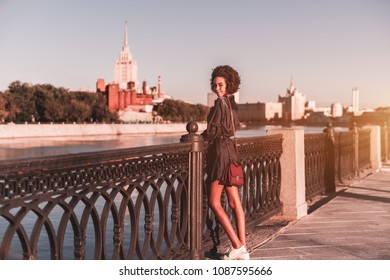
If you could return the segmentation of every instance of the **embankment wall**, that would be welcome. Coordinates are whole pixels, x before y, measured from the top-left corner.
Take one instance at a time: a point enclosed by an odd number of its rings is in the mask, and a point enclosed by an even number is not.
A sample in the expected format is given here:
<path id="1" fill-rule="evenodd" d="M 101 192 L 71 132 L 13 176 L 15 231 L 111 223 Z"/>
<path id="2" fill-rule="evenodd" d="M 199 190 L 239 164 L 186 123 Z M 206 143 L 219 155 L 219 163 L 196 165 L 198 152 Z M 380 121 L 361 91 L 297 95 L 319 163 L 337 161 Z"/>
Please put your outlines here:
<path id="1" fill-rule="evenodd" d="M 50 137 L 77 136 L 113 135 L 140 134 L 153 134 L 176 133 L 187 133 L 186 128 L 186 124 L 183 123 L 179 124 L 8 124 L 0 125 L 0 139 L 25 138 Z M 206 123 L 198 123 L 198 133 L 202 132 L 207 127 Z"/>

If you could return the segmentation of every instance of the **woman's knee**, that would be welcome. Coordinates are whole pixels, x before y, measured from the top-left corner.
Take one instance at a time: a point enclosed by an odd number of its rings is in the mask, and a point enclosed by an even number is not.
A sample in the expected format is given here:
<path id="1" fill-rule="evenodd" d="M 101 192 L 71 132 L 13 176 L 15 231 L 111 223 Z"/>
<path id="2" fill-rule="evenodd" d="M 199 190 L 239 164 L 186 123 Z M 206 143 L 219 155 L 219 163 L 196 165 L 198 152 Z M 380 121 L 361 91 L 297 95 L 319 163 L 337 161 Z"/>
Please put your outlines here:
<path id="1" fill-rule="evenodd" d="M 238 193 L 234 192 L 228 192 L 228 203 L 231 209 L 233 209 L 233 210 L 237 208 L 241 203 L 240 197 L 239 197 Z"/>
<path id="2" fill-rule="evenodd" d="M 209 207 L 213 210 L 217 209 L 221 207 L 221 204 L 219 200 L 215 199 L 210 199 L 209 203 Z"/>
<path id="3" fill-rule="evenodd" d="M 229 203 L 229 207 L 233 210 L 237 209 L 236 208 L 237 202 L 233 200 L 229 200 L 228 205 Z"/>

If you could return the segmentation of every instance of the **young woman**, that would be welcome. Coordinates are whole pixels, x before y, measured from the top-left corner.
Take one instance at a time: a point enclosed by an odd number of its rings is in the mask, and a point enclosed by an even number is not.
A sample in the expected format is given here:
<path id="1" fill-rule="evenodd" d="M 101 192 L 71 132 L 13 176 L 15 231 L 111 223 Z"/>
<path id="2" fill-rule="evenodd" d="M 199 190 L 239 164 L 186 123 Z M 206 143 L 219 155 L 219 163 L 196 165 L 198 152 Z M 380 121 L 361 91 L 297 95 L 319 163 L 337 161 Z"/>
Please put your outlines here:
<path id="1" fill-rule="evenodd" d="M 223 259 L 249 259 L 249 254 L 246 248 L 246 241 L 245 218 L 244 213 L 240 199 L 238 188 L 234 186 L 230 186 L 225 180 L 225 170 L 230 161 L 237 159 L 234 141 L 230 138 L 234 135 L 236 124 L 236 120 L 235 113 L 233 113 L 233 123 L 231 116 L 231 108 L 233 112 L 237 110 L 237 104 L 235 103 L 233 94 L 238 91 L 240 83 L 240 77 L 237 71 L 227 65 L 215 67 L 212 73 L 210 82 L 211 88 L 218 96 L 218 97 L 208 116 L 207 130 L 203 134 L 205 140 L 209 141 L 209 148 L 207 154 L 207 174 L 210 185 L 209 194 L 209 204 L 213 212 L 228 236 L 232 246 Z M 224 189 L 228 198 L 229 205 L 232 209 L 237 221 L 237 233 L 234 229 L 226 213 L 221 205 L 221 194 Z"/>

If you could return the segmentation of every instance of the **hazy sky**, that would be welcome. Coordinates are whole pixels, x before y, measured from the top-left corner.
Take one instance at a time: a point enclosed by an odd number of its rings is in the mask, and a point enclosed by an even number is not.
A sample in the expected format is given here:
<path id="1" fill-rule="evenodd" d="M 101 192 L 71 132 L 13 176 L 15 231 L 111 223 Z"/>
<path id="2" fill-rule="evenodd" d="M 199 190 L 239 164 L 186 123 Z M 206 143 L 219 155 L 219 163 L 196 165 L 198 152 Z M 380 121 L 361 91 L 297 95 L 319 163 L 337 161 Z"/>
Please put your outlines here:
<path id="1" fill-rule="evenodd" d="M 0 91 L 4 91 L 13 80 L 34 83 L 48 83 L 74 90 L 81 88 L 94 90 L 97 78 L 102 78 L 110 83 L 114 78 L 114 66 L 123 45 L 125 20 L 127 21 L 129 47 L 138 65 L 138 77 L 140 81 L 146 80 L 149 86 L 157 86 L 157 76 L 161 75 L 163 91 L 177 99 L 206 104 L 211 71 L 216 65 L 229 64 L 238 70 L 242 79 L 240 102 L 258 102 L 277 101 L 279 93 L 284 95 L 292 77 L 297 89 L 320 106 L 328 106 L 335 101 L 350 106 L 352 87 L 359 87 L 361 107 L 390 106 L 390 0 L 319 0 L 272 1 L 254 0 L 168 0 L 164 1 L 138 0 L 0 0 Z"/>

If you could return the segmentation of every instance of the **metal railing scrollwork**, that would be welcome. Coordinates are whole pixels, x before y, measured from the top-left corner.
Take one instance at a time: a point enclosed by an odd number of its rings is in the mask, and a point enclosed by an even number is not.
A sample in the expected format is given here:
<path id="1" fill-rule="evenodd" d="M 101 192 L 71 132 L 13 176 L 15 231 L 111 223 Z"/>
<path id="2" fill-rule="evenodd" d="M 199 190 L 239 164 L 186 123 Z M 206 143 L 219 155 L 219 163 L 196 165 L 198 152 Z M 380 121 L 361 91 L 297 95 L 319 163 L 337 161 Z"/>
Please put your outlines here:
<path id="1" fill-rule="evenodd" d="M 190 123 L 186 126 L 189 134 L 182 136 L 181 143 L 80 154 L 5 161 L 0 162 L 0 259 L 199 259 L 214 241 L 212 237 L 214 233 L 220 235 L 221 239 L 225 239 L 208 207 L 204 156 L 207 148 L 201 136 L 196 134 L 197 124 Z M 282 152 L 282 136 L 274 136 L 245 138 L 239 139 L 239 147 L 245 170 L 245 186 L 241 189 L 242 200 L 248 225 L 264 220 L 280 211 L 282 206 L 280 199 L 280 156 Z M 227 208 L 230 217 L 232 212 Z"/>
<path id="2" fill-rule="evenodd" d="M 327 147 L 327 135 L 323 133 L 319 134 L 305 134 L 304 140 L 305 152 L 305 186 L 306 184 L 305 192 L 306 200 L 308 200 L 319 194 L 325 193 L 326 189 L 326 173 L 328 152 Z"/>
<path id="3" fill-rule="evenodd" d="M 355 125 L 350 131 L 340 132 L 335 132 L 330 123 L 324 131 L 326 133 L 316 134 L 305 134 L 305 168 L 306 200 L 311 200 L 314 196 L 328 192 L 334 192 L 337 183 L 342 183 L 344 180 L 353 178 L 366 169 L 371 168 L 370 153 L 370 129 L 358 129 Z"/>
<path id="4" fill-rule="evenodd" d="M 163 259 L 177 257 L 186 252 L 188 245 L 186 241 L 188 220 L 187 197 L 188 157 L 191 146 L 187 144 L 174 144 L 109 152 L 82 154 L 78 164 L 73 156 L 52 157 L 43 159 L 14 161 L 3 166 L 7 173 L 2 172 L 0 176 L 0 206 L 2 237 L 0 247 L 0 259 L 16 258 L 31 259 Z M 58 162 L 63 164 L 62 169 Z"/>

